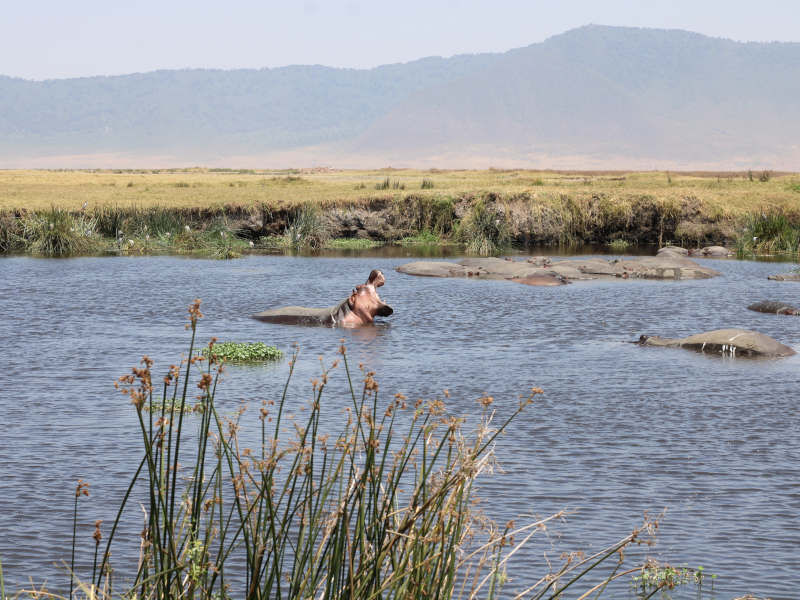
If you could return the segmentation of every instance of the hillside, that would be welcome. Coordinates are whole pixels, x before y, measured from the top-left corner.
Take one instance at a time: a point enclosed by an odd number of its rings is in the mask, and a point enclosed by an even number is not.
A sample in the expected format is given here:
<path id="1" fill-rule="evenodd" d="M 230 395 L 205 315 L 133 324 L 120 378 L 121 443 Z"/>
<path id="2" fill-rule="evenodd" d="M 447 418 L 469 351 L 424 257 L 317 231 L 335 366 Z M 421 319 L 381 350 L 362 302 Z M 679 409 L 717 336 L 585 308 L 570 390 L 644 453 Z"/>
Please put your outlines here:
<path id="1" fill-rule="evenodd" d="M 132 166 L 150 164 L 268 165 L 273 166 L 324 164 L 335 166 L 564 166 L 648 168 L 800 168 L 800 43 L 740 43 L 682 31 L 586 26 L 507 53 L 434 58 L 364 70 L 306 66 L 256 70 L 191 70 L 34 82 L 0 76 L 0 166 Z"/>

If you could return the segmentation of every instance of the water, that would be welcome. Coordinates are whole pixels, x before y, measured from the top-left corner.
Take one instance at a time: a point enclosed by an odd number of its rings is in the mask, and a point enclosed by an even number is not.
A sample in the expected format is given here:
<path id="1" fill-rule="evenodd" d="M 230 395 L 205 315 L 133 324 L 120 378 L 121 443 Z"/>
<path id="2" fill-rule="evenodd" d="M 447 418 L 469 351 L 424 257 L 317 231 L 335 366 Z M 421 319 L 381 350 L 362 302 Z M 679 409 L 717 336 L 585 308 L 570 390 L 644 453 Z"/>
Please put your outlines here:
<path id="1" fill-rule="evenodd" d="M 797 398 L 800 356 L 770 362 L 712 357 L 681 350 L 641 347 L 627 343 L 642 334 L 678 336 L 725 327 L 753 328 L 800 349 L 800 319 L 752 313 L 745 306 L 762 298 L 800 304 L 800 285 L 767 281 L 766 275 L 789 269 L 766 262 L 713 261 L 723 277 L 697 282 L 611 281 L 538 288 L 497 281 L 415 278 L 392 270 L 411 258 L 376 255 L 368 258 L 256 256 L 229 262 L 170 257 L 45 259 L 9 258 L 0 260 L 0 335 L 4 341 L 0 402 L 5 424 L 0 452 L 0 554 L 8 590 L 47 579 L 49 589 L 64 590 L 66 578 L 60 566 L 69 559 L 75 482 L 89 480 L 91 497 L 80 500 L 78 574 L 89 577 L 94 519 L 103 519 L 106 536 L 116 507 L 141 454 L 133 409 L 112 385 L 144 353 L 156 359 L 156 373 L 178 360 L 188 345 L 184 309 L 196 296 L 203 299 L 200 339 L 270 342 L 289 352 L 294 341 L 303 349 L 291 396 L 297 406 L 310 395 L 309 379 L 319 373 L 318 355 L 331 362 L 343 337 L 352 360 L 376 370 L 385 402 L 396 392 L 429 399 L 449 389 L 448 407 L 455 414 L 476 415 L 478 396 L 492 394 L 500 414 L 506 414 L 532 385 L 546 390 L 501 439 L 496 452 L 503 471 L 485 480 L 480 489 L 488 513 L 501 522 L 522 515 L 546 515 L 565 508 L 578 511 L 516 558 L 505 592 L 520 589 L 544 573 L 544 552 L 553 560 L 562 550 L 596 550 L 629 533 L 646 511 L 668 510 L 655 547 L 638 551 L 675 564 L 702 565 L 717 577 L 714 598 L 730 598 L 746 592 L 777 598 L 797 598 L 800 582 L 800 443 Z M 249 314 L 287 304 L 327 306 L 341 299 L 374 268 L 382 268 L 388 279 L 381 296 L 396 309 L 385 325 L 359 330 L 293 327 L 254 322 Z M 262 398 L 274 398 L 287 373 L 286 361 L 271 367 L 231 368 L 217 398 L 223 412 L 250 403 L 252 421 Z M 141 516 L 134 507 L 123 529 L 124 545 L 114 553 L 117 564 L 137 554 Z M 327 421 L 337 424 L 345 403 L 340 374 L 328 395 Z"/>

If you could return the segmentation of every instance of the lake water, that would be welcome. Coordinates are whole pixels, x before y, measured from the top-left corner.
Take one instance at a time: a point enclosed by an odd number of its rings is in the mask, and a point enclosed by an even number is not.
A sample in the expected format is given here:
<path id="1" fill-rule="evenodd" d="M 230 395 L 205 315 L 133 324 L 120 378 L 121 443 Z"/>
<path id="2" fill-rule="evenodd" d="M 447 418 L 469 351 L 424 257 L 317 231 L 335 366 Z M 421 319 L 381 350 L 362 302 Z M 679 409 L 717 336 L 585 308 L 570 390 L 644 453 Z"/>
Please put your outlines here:
<path id="1" fill-rule="evenodd" d="M 767 281 L 767 274 L 789 270 L 787 265 L 727 260 L 708 262 L 723 275 L 706 281 L 607 281 L 538 288 L 499 281 L 417 278 L 392 270 L 412 258 L 377 254 L 368 258 L 255 256 L 228 262 L 167 257 L 46 259 L 0 258 L 0 338 L 4 340 L 0 401 L 4 424 L 0 449 L 0 552 L 7 590 L 47 579 L 49 589 L 64 590 L 66 578 L 59 564 L 69 561 L 73 492 L 78 478 L 90 482 L 91 497 L 80 500 L 78 574 L 89 577 L 94 519 L 103 519 L 106 534 L 119 500 L 140 457 L 139 435 L 132 407 L 112 386 L 144 353 L 154 357 L 158 374 L 187 350 L 186 307 L 195 297 L 203 299 L 200 340 L 265 341 L 289 352 L 294 341 L 303 349 L 291 395 L 297 405 L 309 398 L 309 379 L 319 373 L 318 355 L 331 362 L 343 337 L 352 359 L 376 371 L 386 403 L 398 391 L 411 398 L 440 396 L 449 389 L 448 409 L 458 415 L 477 415 L 476 399 L 487 392 L 495 398 L 498 414 L 506 414 L 532 385 L 546 390 L 498 442 L 497 455 L 502 471 L 482 481 L 480 492 L 489 514 L 501 522 L 522 515 L 546 515 L 565 508 L 578 511 L 515 558 L 505 593 L 517 590 L 544 574 L 544 553 L 556 560 L 560 551 L 597 549 L 622 537 L 641 522 L 642 512 L 667 510 L 656 547 L 635 551 L 680 565 L 701 566 L 717 576 L 713 598 L 730 598 L 746 592 L 777 598 L 800 598 L 800 445 L 798 403 L 800 356 L 771 361 L 711 357 L 677 349 L 645 348 L 628 343 L 645 333 L 676 337 L 724 327 L 754 328 L 800 350 L 800 319 L 750 312 L 745 306 L 762 298 L 800 304 L 800 285 Z M 382 268 L 388 281 L 380 294 L 396 311 L 383 325 L 361 330 L 292 327 L 255 322 L 249 314 L 288 304 L 333 305 L 374 268 Z M 251 403 L 253 422 L 261 399 L 275 397 L 289 370 L 285 360 L 271 367 L 230 368 L 217 396 L 223 411 Z M 115 564 L 135 559 L 142 516 L 133 511 L 122 532 L 129 542 L 114 553 Z M 335 423 L 347 401 L 339 373 L 327 394 L 330 423 Z"/>

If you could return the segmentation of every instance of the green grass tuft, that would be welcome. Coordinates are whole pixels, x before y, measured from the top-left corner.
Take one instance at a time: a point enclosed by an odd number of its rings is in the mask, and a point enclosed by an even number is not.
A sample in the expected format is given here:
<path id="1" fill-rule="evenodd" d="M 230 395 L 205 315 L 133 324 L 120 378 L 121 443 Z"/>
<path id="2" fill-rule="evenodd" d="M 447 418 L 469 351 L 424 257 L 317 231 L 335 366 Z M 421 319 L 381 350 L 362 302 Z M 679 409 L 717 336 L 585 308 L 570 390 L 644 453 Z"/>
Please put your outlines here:
<path id="1" fill-rule="evenodd" d="M 23 220 L 23 229 L 22 236 L 29 251 L 36 255 L 51 257 L 69 256 L 79 254 L 86 254 L 97 250 L 98 241 L 95 235 L 95 221 L 86 215 L 74 216 L 65 210 L 53 207 L 48 212 L 28 214 Z"/>
<path id="2" fill-rule="evenodd" d="M 310 204 L 307 204 L 302 206 L 295 211 L 294 217 L 285 233 L 287 246 L 296 249 L 309 249 L 316 250 L 323 247 L 329 238 L 327 229 L 316 207 Z"/>
<path id="3" fill-rule="evenodd" d="M 483 200 L 479 200 L 473 206 L 469 213 L 462 219 L 458 231 L 458 236 L 465 245 L 468 252 L 485 256 L 498 254 L 510 244 L 510 237 L 504 218 L 495 207 L 488 206 Z"/>
<path id="4" fill-rule="evenodd" d="M 364 238 L 336 238 L 327 241 L 324 246 L 326 248 L 332 249 L 355 250 L 366 249 L 378 247 L 383 245 L 383 242 Z"/>
<path id="5" fill-rule="evenodd" d="M 771 210 L 746 215 L 742 232 L 737 238 L 735 245 L 737 256 L 741 258 L 748 255 L 761 254 L 787 254 L 797 252 L 800 248 L 800 226 L 792 223 L 786 215 L 777 211 Z"/>

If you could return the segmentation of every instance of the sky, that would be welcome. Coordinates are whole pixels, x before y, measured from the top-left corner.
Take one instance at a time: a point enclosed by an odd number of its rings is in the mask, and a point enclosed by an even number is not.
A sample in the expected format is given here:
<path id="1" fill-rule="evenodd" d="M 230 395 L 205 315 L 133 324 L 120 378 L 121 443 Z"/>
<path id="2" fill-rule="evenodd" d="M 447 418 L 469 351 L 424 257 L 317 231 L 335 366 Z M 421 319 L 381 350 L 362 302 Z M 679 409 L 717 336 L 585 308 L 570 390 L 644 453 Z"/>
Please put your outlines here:
<path id="1" fill-rule="evenodd" d="M 257 68 L 304 64 L 320 64 L 333 67 L 366 68 L 425 57 L 484 52 L 498 52 L 535 43 L 578 26 L 593 24 L 681 29 L 742 41 L 800 41 L 800 0 L 532 0 L 391 0 L 298 0 L 292 1 L 210 0 L 0 0 L 0 74 L 34 80 L 129 73 L 182 68 Z"/>

